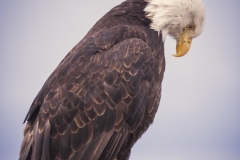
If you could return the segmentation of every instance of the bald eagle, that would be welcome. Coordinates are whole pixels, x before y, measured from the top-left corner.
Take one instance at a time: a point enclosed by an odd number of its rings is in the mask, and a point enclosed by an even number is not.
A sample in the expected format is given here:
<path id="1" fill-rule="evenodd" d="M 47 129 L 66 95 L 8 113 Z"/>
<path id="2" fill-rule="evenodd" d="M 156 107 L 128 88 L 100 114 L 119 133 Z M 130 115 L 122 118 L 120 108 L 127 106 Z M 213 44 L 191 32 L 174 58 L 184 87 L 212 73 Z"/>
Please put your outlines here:
<path id="1" fill-rule="evenodd" d="M 135 143 L 148 128 L 153 121 L 159 105 L 161 94 L 161 84 L 165 68 L 164 49 L 164 42 L 167 35 L 171 36 L 177 41 L 176 54 L 173 56 L 180 57 L 187 53 L 191 45 L 193 38 L 201 34 L 203 28 L 205 16 L 202 0 L 127 0 L 112 9 L 97 22 L 86 35 L 65 57 L 47 80 L 33 102 L 28 112 L 24 121 L 28 121 L 24 130 L 24 137 L 20 151 L 20 160 L 109 160 L 117 159 L 118 160 L 127 160 L 130 156 L 131 149 Z"/>

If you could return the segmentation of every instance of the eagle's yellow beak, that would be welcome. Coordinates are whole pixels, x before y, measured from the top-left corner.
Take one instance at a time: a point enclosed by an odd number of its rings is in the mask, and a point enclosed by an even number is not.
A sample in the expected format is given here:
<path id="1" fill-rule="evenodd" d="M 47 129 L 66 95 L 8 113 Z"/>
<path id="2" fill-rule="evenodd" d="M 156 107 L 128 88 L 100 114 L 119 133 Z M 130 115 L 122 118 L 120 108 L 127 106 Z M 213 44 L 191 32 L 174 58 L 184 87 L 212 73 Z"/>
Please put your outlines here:
<path id="1" fill-rule="evenodd" d="M 184 30 L 182 34 L 180 36 L 177 42 L 176 51 L 177 53 L 172 56 L 179 57 L 181 57 L 185 55 L 189 50 L 191 46 L 192 42 L 192 37 L 191 39 L 188 35 L 188 29 L 186 28 L 184 28 Z"/>

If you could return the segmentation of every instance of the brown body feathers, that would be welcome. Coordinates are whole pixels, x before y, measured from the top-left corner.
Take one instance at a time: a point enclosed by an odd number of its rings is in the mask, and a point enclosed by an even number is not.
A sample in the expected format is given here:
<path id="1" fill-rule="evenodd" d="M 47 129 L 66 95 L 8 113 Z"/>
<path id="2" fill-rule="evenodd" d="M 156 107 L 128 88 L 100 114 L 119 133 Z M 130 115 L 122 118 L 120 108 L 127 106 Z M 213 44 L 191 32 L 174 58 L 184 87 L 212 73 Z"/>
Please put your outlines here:
<path id="1" fill-rule="evenodd" d="M 161 83 L 165 65 L 163 43 L 157 33 L 149 28 L 150 20 L 146 18 L 143 10 L 146 5 L 146 2 L 138 0 L 124 2 L 110 11 L 102 18 L 98 21 L 88 33 L 68 54 L 50 76 L 36 97 L 26 117 L 27 123 L 24 132 L 24 139 L 21 148 L 19 160 L 31 159 L 32 160 L 64 160 L 68 159 L 75 160 L 112 160 L 115 158 L 122 160 L 129 159 L 131 148 L 152 123 L 159 104 L 161 93 Z"/>

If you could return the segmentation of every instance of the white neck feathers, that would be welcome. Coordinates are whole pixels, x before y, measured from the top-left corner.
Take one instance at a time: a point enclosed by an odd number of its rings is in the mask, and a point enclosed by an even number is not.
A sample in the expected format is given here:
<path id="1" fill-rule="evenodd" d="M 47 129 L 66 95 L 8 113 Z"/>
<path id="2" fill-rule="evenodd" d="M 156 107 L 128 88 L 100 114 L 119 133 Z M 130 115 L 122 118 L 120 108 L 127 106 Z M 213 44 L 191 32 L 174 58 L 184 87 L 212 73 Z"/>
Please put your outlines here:
<path id="1" fill-rule="evenodd" d="M 167 35 L 168 34 L 169 34 L 176 39 L 177 39 L 183 28 L 193 22 L 196 26 L 196 31 L 195 37 L 201 34 L 203 28 L 205 17 L 204 6 L 202 2 L 202 0 L 146 0 L 148 3 L 145 9 L 143 10 L 146 12 L 146 16 L 152 20 L 151 27 L 154 30 L 160 33 L 161 31 L 163 40 L 164 42 Z"/>

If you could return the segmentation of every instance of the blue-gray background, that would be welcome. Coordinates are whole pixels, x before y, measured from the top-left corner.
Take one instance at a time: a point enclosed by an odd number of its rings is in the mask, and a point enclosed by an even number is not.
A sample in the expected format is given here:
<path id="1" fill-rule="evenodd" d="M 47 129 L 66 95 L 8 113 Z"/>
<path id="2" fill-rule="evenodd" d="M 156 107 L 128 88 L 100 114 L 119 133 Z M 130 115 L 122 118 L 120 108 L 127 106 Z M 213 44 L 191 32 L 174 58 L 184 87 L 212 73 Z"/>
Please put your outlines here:
<path id="1" fill-rule="evenodd" d="M 176 58 L 171 56 L 175 51 L 175 41 L 168 37 L 165 44 L 166 66 L 161 103 L 154 123 L 132 149 L 131 160 L 138 160 L 146 159 L 157 160 L 240 160 L 240 64 L 240 55 L 238 50 L 240 33 L 240 17 L 240 0 L 204 0 L 206 8 L 206 22 L 205 29 L 202 35 L 194 40 L 190 52 L 184 58 Z M 24 0 L 20 1 L 6 0 L 0 0 L 0 7 L 0 119 L 0 159 L 5 160 L 17 159 L 22 139 L 22 133 L 24 126 L 22 122 L 33 100 L 45 81 L 58 64 L 76 43 L 80 41 L 97 20 L 113 7 L 123 1 L 121 0 L 82 1 L 78 0 L 66 1 L 36 1 Z"/>

